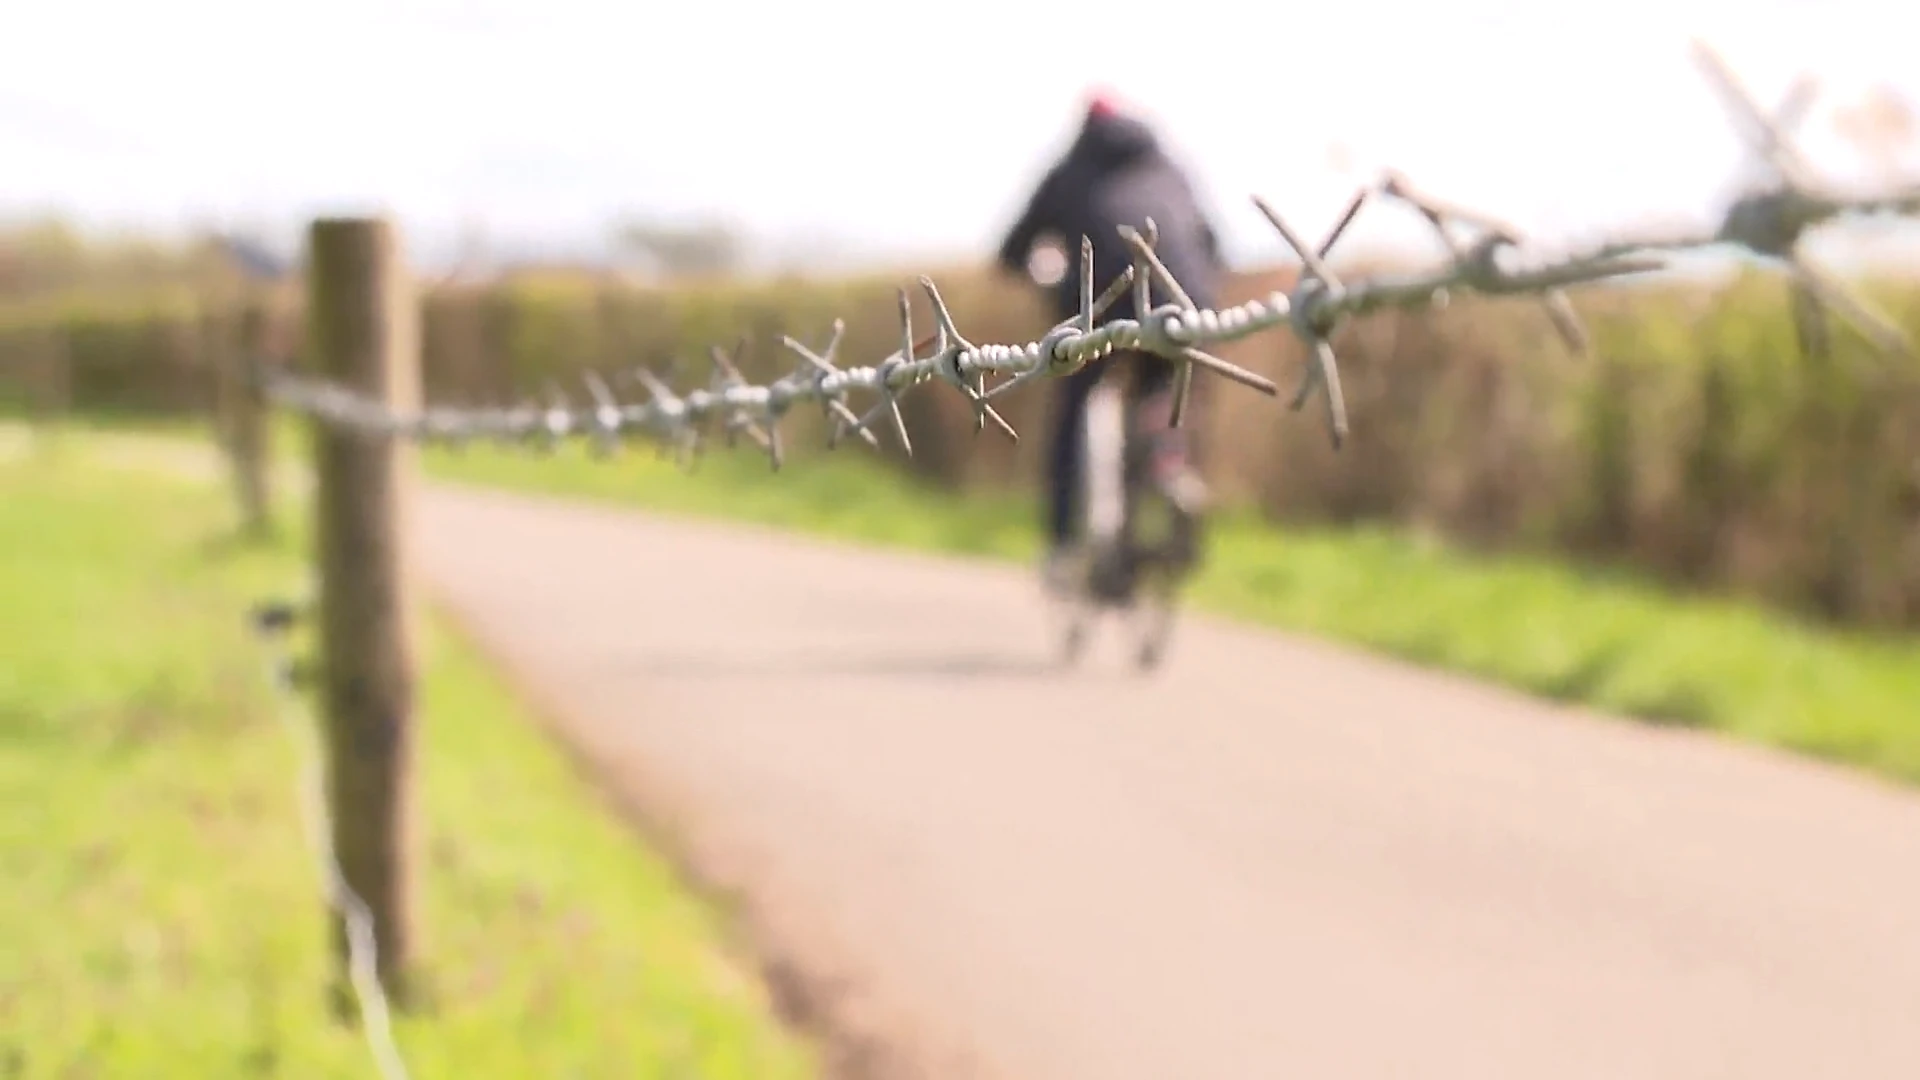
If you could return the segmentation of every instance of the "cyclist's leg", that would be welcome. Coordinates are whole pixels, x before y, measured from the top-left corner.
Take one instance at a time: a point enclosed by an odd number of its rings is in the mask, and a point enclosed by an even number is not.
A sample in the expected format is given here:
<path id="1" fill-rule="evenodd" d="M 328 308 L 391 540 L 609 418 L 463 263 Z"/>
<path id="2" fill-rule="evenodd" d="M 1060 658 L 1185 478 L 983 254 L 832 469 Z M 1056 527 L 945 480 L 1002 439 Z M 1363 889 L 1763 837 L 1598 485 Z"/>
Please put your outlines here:
<path id="1" fill-rule="evenodd" d="M 1082 429 L 1089 397 L 1100 376 L 1100 367 L 1095 363 L 1067 376 L 1056 383 L 1048 458 L 1047 489 L 1044 526 L 1046 530 L 1048 570 L 1050 577 L 1061 568 L 1062 560 L 1078 539 L 1077 520 L 1079 481 L 1084 435 Z"/>
<path id="2" fill-rule="evenodd" d="M 1133 361 L 1133 383 L 1138 402 L 1141 433 L 1151 440 L 1148 477 L 1187 514 L 1197 515 L 1204 509 L 1208 494 L 1198 475 L 1195 430 L 1199 425 L 1197 414 L 1205 378 L 1196 378 L 1191 388 L 1186 416 L 1178 429 L 1170 426 L 1177 369 L 1176 363 L 1153 354 L 1138 353 Z"/>

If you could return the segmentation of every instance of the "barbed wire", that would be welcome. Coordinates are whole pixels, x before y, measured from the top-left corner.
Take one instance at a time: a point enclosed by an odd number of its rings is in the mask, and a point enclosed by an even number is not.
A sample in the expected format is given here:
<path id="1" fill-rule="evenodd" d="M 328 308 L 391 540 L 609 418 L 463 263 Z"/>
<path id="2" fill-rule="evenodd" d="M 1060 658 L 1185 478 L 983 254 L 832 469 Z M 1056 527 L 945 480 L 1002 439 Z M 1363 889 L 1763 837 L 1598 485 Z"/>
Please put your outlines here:
<path id="1" fill-rule="evenodd" d="M 1122 350 L 1149 353 L 1177 364 L 1173 423 L 1182 424 L 1195 367 L 1270 396 L 1279 394 L 1274 382 L 1211 354 L 1210 348 L 1285 327 L 1309 347 L 1309 363 L 1290 407 L 1300 410 L 1316 390 L 1324 390 L 1329 430 L 1337 448 L 1349 432 L 1330 336 L 1345 319 L 1386 308 L 1418 308 L 1456 290 L 1497 296 L 1549 290 L 1661 269 L 1660 260 L 1634 255 L 1579 253 L 1529 267 L 1511 265 L 1512 239 L 1498 234 L 1457 251 L 1447 265 L 1421 273 L 1342 282 L 1323 261 L 1371 193 L 1363 187 L 1322 245 L 1310 250 L 1263 199 L 1254 201 L 1306 267 L 1293 288 L 1224 308 L 1199 308 L 1155 254 L 1156 224 L 1121 230 L 1133 261 L 1097 296 L 1091 242 L 1083 236 L 1079 312 L 1035 340 L 1012 344 L 978 344 L 966 338 L 931 278 L 918 279 L 936 318 L 930 355 L 918 355 L 929 342 L 915 339 L 908 293 L 897 292 L 901 346 L 875 364 L 843 368 L 837 363 L 846 323 L 836 319 L 825 347 L 817 351 L 789 336 L 780 343 L 802 362 L 794 372 L 765 385 L 752 384 L 742 376 L 735 356 L 715 346 L 709 385 L 682 394 L 644 366 L 631 373 L 648 397 L 642 404 L 622 404 L 603 377 L 591 371 L 582 376 L 594 404 L 578 409 L 556 394 L 551 404 L 499 409 L 435 408 L 400 413 L 327 382 L 282 371 L 267 374 L 267 392 L 279 403 L 339 426 L 373 434 L 455 442 L 478 438 L 553 442 L 583 436 L 600 452 L 611 451 L 628 434 L 648 435 L 689 458 L 716 423 L 730 445 L 743 433 L 767 452 L 776 470 L 784 458 L 777 424 L 796 406 L 816 403 L 835 424 L 829 446 L 852 434 L 878 448 L 874 427 L 884 416 L 905 453 L 913 450 L 898 400 L 916 386 L 937 381 L 962 391 L 973 409 L 976 433 L 990 423 L 1012 439 L 1019 436 L 992 405 L 993 398 L 1038 379 L 1065 375 Z M 1140 317 L 1100 321 L 1105 312 L 1130 290 Z M 863 414 L 854 412 L 849 399 L 858 391 L 876 398 Z M 1174 300 L 1153 305 L 1154 283 Z M 1005 380 L 989 388 L 989 376 Z"/>
<path id="2" fill-rule="evenodd" d="M 409 1080 L 409 1075 L 392 1033 L 390 1005 L 379 977 L 375 927 L 370 909 L 348 883 L 332 844 L 332 819 L 325 793 L 323 758 L 314 729 L 301 705 L 302 668 L 286 646 L 300 614 L 292 604 L 268 603 L 255 608 L 251 620 L 254 631 L 268 649 L 267 680 L 277 699 L 276 715 L 294 741 L 301 758 L 299 798 L 301 816 L 321 872 L 325 899 L 341 918 L 347 952 L 347 976 L 357 1001 L 361 1029 L 382 1080 Z"/>
<path id="3" fill-rule="evenodd" d="M 1131 264 L 1097 296 L 1091 243 L 1083 236 L 1079 312 L 1030 342 L 979 345 L 965 337 L 931 279 L 919 278 L 937 323 L 932 336 L 915 340 L 907 291 L 899 290 L 900 347 L 871 366 L 840 367 L 845 321 L 835 319 L 825 347 L 818 351 L 788 336 L 780 343 L 800 364 L 782 379 L 755 385 L 739 371 L 741 349 L 710 348 L 711 374 L 705 386 L 682 392 L 645 366 L 629 372 L 647 400 L 624 404 L 597 372 L 581 376 L 592 404 L 578 408 L 552 383 L 546 405 L 396 411 L 336 385 L 284 371 L 262 373 L 274 401 L 334 425 L 369 434 L 454 443 L 491 439 L 552 448 L 568 438 L 584 438 L 597 454 L 609 454 L 631 436 L 648 437 L 689 466 L 716 433 L 729 447 L 748 436 L 779 470 L 785 455 L 778 424 L 797 406 L 817 405 L 831 422 L 829 448 L 851 434 L 877 449 L 876 425 L 886 419 L 903 452 L 913 453 L 899 398 L 921 384 L 942 382 L 967 396 L 977 434 L 990 424 L 1012 439 L 1019 436 L 990 402 L 997 396 L 1039 379 L 1067 375 L 1122 350 L 1149 353 L 1177 365 L 1172 423 L 1182 425 L 1195 367 L 1272 397 L 1279 394 L 1274 382 L 1211 354 L 1211 349 L 1277 328 L 1288 331 L 1306 347 L 1304 370 L 1288 407 L 1298 412 L 1318 393 L 1333 447 L 1342 447 L 1350 428 L 1331 337 L 1345 321 L 1383 309 L 1425 309 L 1459 292 L 1489 296 L 1537 295 L 1567 349 L 1582 356 L 1591 346 L 1565 288 L 1667 269 L 1667 256 L 1694 249 L 1729 249 L 1787 267 L 1795 284 L 1796 324 L 1808 351 L 1824 350 L 1823 310 L 1834 309 L 1880 349 L 1912 355 L 1900 328 L 1797 253 L 1804 235 L 1840 217 L 1920 216 L 1920 187 L 1876 195 L 1846 194 L 1818 180 L 1783 131 L 1803 116 L 1812 98 L 1811 82 L 1801 79 L 1772 117 L 1763 113 L 1717 53 L 1696 40 L 1694 58 L 1775 180 L 1732 200 L 1718 226 L 1708 231 L 1611 239 L 1553 258 L 1526 263 L 1518 230 L 1496 219 L 1440 201 L 1394 170 L 1356 193 L 1324 241 L 1311 247 L 1258 195 L 1252 201 L 1300 261 L 1301 271 L 1292 288 L 1219 309 L 1197 307 L 1155 254 L 1156 226 L 1122 230 Z M 1343 281 L 1326 261 L 1370 196 L 1411 204 L 1443 240 L 1448 261 L 1425 272 Z M 1104 313 L 1131 290 L 1137 318 L 1102 321 Z M 1155 306 L 1150 297 L 1156 283 L 1173 300 Z M 856 392 L 873 398 L 862 414 L 850 402 Z M 1478 235 L 1463 241 L 1451 230 L 1464 224 Z"/>
<path id="4" fill-rule="evenodd" d="M 1778 106 L 1769 115 L 1715 49 L 1699 40 L 1692 42 L 1692 57 L 1723 104 L 1736 130 L 1767 176 L 1728 204 L 1718 225 L 1711 230 L 1629 238 L 1602 247 L 1601 251 L 1613 254 L 1721 249 L 1741 252 L 1787 271 L 1793 290 L 1793 313 L 1803 352 L 1821 356 L 1829 348 L 1823 313 L 1831 308 L 1882 353 L 1913 357 L 1912 343 L 1903 330 L 1831 275 L 1806 259 L 1799 246 L 1812 231 L 1843 218 L 1920 217 L 1920 184 L 1880 193 L 1845 192 L 1822 178 L 1791 140 L 1789 132 L 1805 116 L 1815 94 L 1814 82 L 1804 74 L 1794 81 Z"/>

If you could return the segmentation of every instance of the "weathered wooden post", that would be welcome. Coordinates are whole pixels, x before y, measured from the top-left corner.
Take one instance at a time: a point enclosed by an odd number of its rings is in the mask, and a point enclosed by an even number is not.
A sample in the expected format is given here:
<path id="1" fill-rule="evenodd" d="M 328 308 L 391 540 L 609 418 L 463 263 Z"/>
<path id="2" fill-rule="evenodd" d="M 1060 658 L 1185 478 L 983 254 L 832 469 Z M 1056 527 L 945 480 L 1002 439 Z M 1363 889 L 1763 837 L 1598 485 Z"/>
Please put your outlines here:
<path id="1" fill-rule="evenodd" d="M 409 504 L 416 466 L 412 449 L 403 440 L 316 422 L 313 427 L 316 473 L 316 531 L 319 571 L 319 691 L 324 719 L 333 844 L 346 883 L 370 911 L 381 983 L 396 1006 L 405 1003 L 414 938 L 411 876 L 414 842 L 412 771 L 414 749 L 416 618 L 409 571 Z M 394 410 L 413 411 L 420 399 L 420 346 L 417 305 L 395 228 L 380 219 L 323 219 L 312 223 L 309 236 L 308 333 L 320 376 Z M 345 920 L 335 915 L 332 931 L 343 974 L 348 953 Z M 345 1003 L 345 980 L 335 986 Z"/>
<path id="2" fill-rule="evenodd" d="M 275 351 L 275 313 L 270 290 L 261 290 L 242 305 L 235 350 L 223 370 L 228 387 L 227 437 L 244 529 L 253 536 L 269 536 L 274 530 L 271 477 L 272 465 L 271 428 L 264 382 L 272 367 L 284 361 Z"/>
<path id="3" fill-rule="evenodd" d="M 208 385 L 208 415 L 217 448 L 224 454 L 231 456 L 231 431 L 237 385 L 233 335 L 229 322 L 230 304 L 204 300 L 197 317 L 198 346 Z"/>

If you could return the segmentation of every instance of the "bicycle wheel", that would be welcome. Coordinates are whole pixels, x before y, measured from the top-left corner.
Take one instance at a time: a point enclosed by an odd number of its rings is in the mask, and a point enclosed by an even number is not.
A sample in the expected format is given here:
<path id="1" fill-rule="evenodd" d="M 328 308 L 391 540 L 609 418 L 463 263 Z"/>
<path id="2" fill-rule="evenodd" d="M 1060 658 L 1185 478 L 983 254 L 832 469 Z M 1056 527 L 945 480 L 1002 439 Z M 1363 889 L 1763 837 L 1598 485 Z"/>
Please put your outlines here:
<path id="1" fill-rule="evenodd" d="M 1157 669 L 1164 659 L 1177 621 L 1177 584 L 1171 577 L 1155 574 L 1152 586 L 1144 590 L 1147 599 L 1136 612 L 1137 626 L 1134 659 L 1136 668 L 1145 672 Z"/>
<path id="2" fill-rule="evenodd" d="M 1111 553 L 1124 547 L 1128 517 L 1129 483 L 1128 467 L 1129 433 L 1128 402 L 1112 377 L 1103 377 L 1089 394 L 1084 413 L 1080 503 L 1081 533 L 1092 563 L 1111 562 Z"/>
<path id="3" fill-rule="evenodd" d="M 1131 605 L 1135 583 L 1132 553 L 1127 544 L 1128 502 L 1131 497 L 1128 472 L 1130 423 L 1124 394 L 1111 378 L 1103 378 L 1090 392 L 1081 422 L 1082 453 L 1076 493 L 1075 523 L 1076 553 L 1056 595 L 1062 603 L 1061 658 L 1069 666 L 1082 659 L 1102 614 Z"/>
<path id="4" fill-rule="evenodd" d="M 1092 636 L 1093 614 L 1085 605 L 1071 601 L 1064 613 L 1059 661 L 1065 666 L 1076 666 L 1085 655 L 1086 647 Z"/>
<path id="5" fill-rule="evenodd" d="M 1180 589 L 1196 563 L 1198 522 L 1153 483 L 1152 475 L 1153 438 L 1139 429 L 1139 413 L 1133 415 L 1127 473 L 1128 518 L 1124 536 L 1134 578 L 1134 665 L 1142 671 L 1156 669 L 1163 661 L 1177 621 Z"/>

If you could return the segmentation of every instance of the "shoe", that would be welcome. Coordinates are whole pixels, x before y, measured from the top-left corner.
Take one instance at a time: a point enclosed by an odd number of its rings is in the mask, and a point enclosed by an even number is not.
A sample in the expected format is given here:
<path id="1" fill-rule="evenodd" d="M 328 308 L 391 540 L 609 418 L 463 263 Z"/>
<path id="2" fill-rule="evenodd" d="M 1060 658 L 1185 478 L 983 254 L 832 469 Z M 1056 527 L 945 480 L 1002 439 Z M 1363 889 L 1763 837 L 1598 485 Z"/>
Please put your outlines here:
<path id="1" fill-rule="evenodd" d="M 1211 504 L 1211 493 L 1200 475 L 1188 466 L 1182 456 L 1176 453 L 1164 453 L 1156 456 L 1153 463 L 1152 474 L 1154 486 L 1182 513 L 1189 517 L 1199 517 Z"/>
<path id="2" fill-rule="evenodd" d="M 1204 481 L 1194 472 L 1182 467 L 1160 481 L 1161 489 L 1180 511 L 1189 517 L 1199 517 L 1207 510 L 1211 502 L 1211 494 Z"/>
<path id="3" fill-rule="evenodd" d="M 1210 492 L 1198 473 L 1188 465 L 1182 433 L 1174 430 L 1160 432 L 1151 453 L 1149 472 L 1153 485 L 1183 514 L 1189 517 L 1197 517 L 1207 509 L 1210 503 Z"/>

